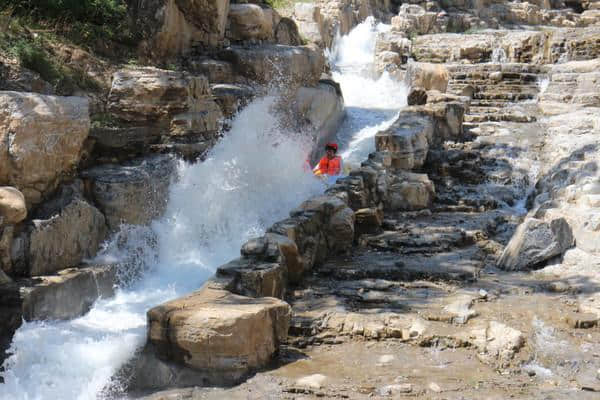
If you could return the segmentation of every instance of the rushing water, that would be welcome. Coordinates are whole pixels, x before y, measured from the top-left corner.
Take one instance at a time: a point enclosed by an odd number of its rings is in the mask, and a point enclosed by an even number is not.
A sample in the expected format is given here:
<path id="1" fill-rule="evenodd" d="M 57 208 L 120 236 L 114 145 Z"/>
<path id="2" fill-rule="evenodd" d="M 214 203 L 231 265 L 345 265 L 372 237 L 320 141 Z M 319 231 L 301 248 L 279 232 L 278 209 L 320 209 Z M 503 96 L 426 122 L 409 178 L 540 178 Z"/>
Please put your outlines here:
<path id="1" fill-rule="evenodd" d="M 333 67 L 333 78 L 340 84 L 345 101 L 347 117 L 337 135 L 338 140 L 344 150 L 341 154 L 347 164 L 358 165 L 375 149 L 374 137 L 377 132 L 390 126 L 395 119 L 400 108 L 406 106 L 407 89 L 403 82 L 394 81 L 386 71 L 378 78 L 375 73 L 373 64 L 377 34 L 390 30 L 390 25 L 377 23 L 371 16 L 363 23 L 352 30 L 348 35 L 338 39 L 329 55 L 329 60 Z"/>
<path id="2" fill-rule="evenodd" d="M 171 186 L 166 214 L 148 227 L 126 226 L 108 243 L 99 258 L 105 261 L 118 261 L 129 267 L 143 267 L 144 273 L 140 279 L 119 289 L 113 298 L 99 300 L 85 316 L 69 321 L 24 323 L 15 335 L 3 374 L 4 384 L 0 384 L 0 400 L 93 399 L 110 397 L 105 389 L 119 384 L 110 379 L 145 341 L 146 311 L 153 306 L 197 289 L 218 266 L 238 255 L 240 246 L 248 238 L 259 235 L 272 223 L 285 217 L 289 211 L 304 199 L 323 190 L 323 185 L 302 167 L 310 146 L 303 137 L 283 131 L 273 110 L 276 97 L 264 97 L 253 102 L 235 117 L 231 129 L 212 151 L 205 162 L 194 164 L 180 163 L 176 179 Z M 376 32 L 389 28 L 370 19 L 337 42 L 331 54 L 334 77 L 341 84 L 348 112 L 346 121 L 338 134 L 345 158 L 354 162 L 362 160 L 374 147 L 372 136 L 380 129 L 390 124 L 398 110 L 406 101 L 406 89 L 386 76 L 375 80 L 372 70 Z"/>

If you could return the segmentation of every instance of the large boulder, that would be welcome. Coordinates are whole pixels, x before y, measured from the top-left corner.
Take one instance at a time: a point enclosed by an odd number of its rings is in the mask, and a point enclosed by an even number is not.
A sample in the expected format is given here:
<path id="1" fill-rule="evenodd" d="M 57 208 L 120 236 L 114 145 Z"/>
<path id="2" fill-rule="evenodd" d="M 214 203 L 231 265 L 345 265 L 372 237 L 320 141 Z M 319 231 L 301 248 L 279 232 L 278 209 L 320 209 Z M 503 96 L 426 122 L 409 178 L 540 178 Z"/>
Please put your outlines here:
<path id="1" fill-rule="evenodd" d="M 298 46 L 302 45 L 303 40 L 301 35 L 296 24 L 293 20 L 289 18 L 283 17 L 276 26 L 274 33 L 276 42 L 283 45 Z"/>
<path id="2" fill-rule="evenodd" d="M 22 192 L 29 207 L 40 202 L 45 194 L 55 189 L 64 177 L 73 171 L 79 162 L 84 141 L 88 136 L 90 124 L 87 99 L 80 97 L 68 97 L 48 96 L 32 93 L 0 91 L 0 185 L 14 186 Z"/>
<path id="3" fill-rule="evenodd" d="M 189 52 L 194 44 L 200 43 L 207 46 L 217 46 L 224 38 L 227 19 L 230 4 L 230 0 L 151 0 L 142 2 L 133 2 L 129 5 L 131 13 L 136 17 L 139 29 L 144 33 L 145 40 L 140 44 L 140 50 L 150 57 L 171 57 Z"/>
<path id="4" fill-rule="evenodd" d="M 534 218 L 528 218 L 519 226 L 510 241 L 507 245 L 497 263 L 500 268 L 511 271 L 520 271 L 533 268 L 554 257 L 562 254 L 574 244 L 573 234 L 570 226 L 564 218 L 558 218 L 547 221 Z"/>
<path id="5" fill-rule="evenodd" d="M 229 27 L 227 34 L 226 34 L 229 39 L 238 41 L 251 39 L 268 40 L 273 38 L 274 34 L 274 20 L 273 15 L 277 13 L 271 9 L 264 9 L 258 5 L 254 4 L 231 4 L 228 17 Z"/>
<path id="6" fill-rule="evenodd" d="M 398 15 L 392 18 L 391 22 L 393 31 L 404 32 L 409 35 L 422 35 L 430 33 L 438 33 L 447 31 L 448 18 L 446 13 L 441 13 L 430 11 L 426 11 L 422 6 L 411 4 L 401 4 Z"/>
<path id="7" fill-rule="evenodd" d="M 117 230 L 122 223 L 142 225 L 146 224 L 163 213 L 165 208 L 171 176 L 174 170 L 174 163 L 172 158 L 167 156 L 153 156 L 145 158 L 137 159 L 122 165 L 106 164 L 97 166 L 81 172 L 95 202 L 106 217 L 106 223 L 111 231 Z"/>
<path id="8" fill-rule="evenodd" d="M 116 281 L 116 265 L 95 265 L 78 268 L 71 268 L 59 271 L 54 275 L 41 276 L 34 279 L 27 279 L 18 281 L 18 287 L 10 286 L 2 289 L 2 294 L 6 295 L 11 291 L 18 293 L 21 314 L 23 319 L 27 321 L 54 319 L 71 319 L 82 315 L 89 311 L 94 302 L 100 297 L 107 298 L 114 294 L 114 285 Z"/>
<path id="9" fill-rule="evenodd" d="M 125 123 L 140 126 L 158 126 L 169 137 L 196 136 L 200 135 L 208 137 L 215 135 L 219 127 L 218 123 L 222 115 L 219 107 L 212 99 L 210 88 L 205 76 L 193 76 L 184 72 L 170 71 L 148 67 L 123 69 L 115 73 L 108 100 L 107 110 L 113 115 Z"/>
<path id="10" fill-rule="evenodd" d="M 326 23 L 319 6 L 313 3 L 296 2 L 294 6 L 294 13 L 293 17 L 297 24 L 300 35 L 307 40 L 324 48 L 330 47 L 333 41 L 333 37 L 328 25 Z"/>
<path id="11" fill-rule="evenodd" d="M 29 265 L 26 274 L 30 276 L 47 275 L 63 269 L 76 266 L 84 259 L 94 256 L 105 238 L 107 232 L 104 215 L 81 196 L 81 187 L 74 185 L 64 188 L 58 196 L 42 207 L 29 229 L 29 250 L 28 255 Z"/>
<path id="12" fill-rule="evenodd" d="M 547 88 L 539 97 L 539 105 L 542 111 L 547 114 L 554 114 L 570 112 L 577 108 L 588 107 L 600 107 L 600 59 L 588 61 L 576 61 L 554 65 L 550 72 L 550 76 Z"/>
<path id="13" fill-rule="evenodd" d="M 430 207 L 435 197 L 435 187 L 426 174 L 419 174 L 403 171 L 385 176 L 385 193 L 382 193 L 384 208 L 391 211 L 418 210 Z"/>
<path id="14" fill-rule="evenodd" d="M 450 75 L 447 69 L 442 64 L 420 63 L 410 62 L 407 67 L 407 71 L 405 77 L 405 82 L 408 87 L 420 87 L 426 90 L 437 90 L 441 92 L 445 92 L 447 88 Z"/>
<path id="15" fill-rule="evenodd" d="M 281 82 L 289 86 L 316 85 L 320 78 L 325 64 L 325 60 L 322 50 L 315 45 L 299 46 L 300 47 L 268 44 L 257 47 L 232 46 L 220 53 L 220 57 L 227 61 L 231 62 L 237 74 L 260 83 L 272 83 Z"/>
<path id="16" fill-rule="evenodd" d="M 433 138 L 433 122 L 430 117 L 414 112 L 401 112 L 398 118 L 388 129 L 378 132 L 375 137 L 376 150 L 379 152 L 386 151 L 391 158 L 391 166 L 398 169 L 411 169 L 420 168 L 424 163 L 426 159 L 430 143 Z"/>
<path id="17" fill-rule="evenodd" d="M 218 371 L 220 375 L 230 377 L 234 380 L 266 365 L 278 349 L 279 345 L 287 336 L 291 314 L 291 308 L 286 302 L 273 298 L 252 298 L 236 295 L 224 290 L 213 289 L 208 285 L 199 291 L 186 296 L 155 307 L 148 312 L 148 340 L 154 347 L 159 358 L 176 362 L 192 369 Z"/>
<path id="18" fill-rule="evenodd" d="M 253 297 L 270 297 L 283 298 L 285 294 L 287 285 L 287 269 L 285 263 L 259 261 L 252 258 L 247 258 L 241 257 L 219 267 L 217 270 L 216 276 L 220 278 L 231 278 L 230 290 L 236 294 Z"/>
<path id="19" fill-rule="evenodd" d="M 301 120 L 308 120 L 315 133 L 315 143 L 313 148 L 321 150 L 327 142 L 331 141 L 341 124 L 345 116 L 344 101 L 340 88 L 334 82 L 328 81 L 320 81 L 317 87 L 301 87 L 298 91 L 295 98 L 294 107 Z"/>
<path id="20" fill-rule="evenodd" d="M 304 272 L 304 268 L 298 248 L 295 242 L 286 236 L 273 233 L 268 233 L 261 237 L 252 239 L 243 245 L 241 249 L 241 254 L 245 257 L 257 262 L 276 262 L 284 268 L 283 273 L 287 274 L 284 278 L 294 283 L 299 283 Z M 271 293 L 270 297 L 281 297 Z M 243 287 L 244 284 L 242 278 L 240 281 Z M 245 294 L 240 292 L 235 292 L 239 294 Z M 257 294 L 252 295 L 257 297 Z"/>
<path id="21" fill-rule="evenodd" d="M 0 226 L 4 224 L 15 224 L 20 222 L 26 218 L 27 212 L 25 198 L 19 190 L 13 187 L 5 186 L 0 188 Z"/>

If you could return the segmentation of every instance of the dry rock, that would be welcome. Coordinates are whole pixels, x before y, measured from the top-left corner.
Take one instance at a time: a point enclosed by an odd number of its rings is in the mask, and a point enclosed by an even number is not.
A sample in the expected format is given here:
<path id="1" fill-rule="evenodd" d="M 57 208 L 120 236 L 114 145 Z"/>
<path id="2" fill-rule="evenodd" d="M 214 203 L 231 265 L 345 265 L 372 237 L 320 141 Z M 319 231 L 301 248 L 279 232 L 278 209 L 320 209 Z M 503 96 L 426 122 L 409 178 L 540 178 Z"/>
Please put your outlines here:
<path id="1" fill-rule="evenodd" d="M 418 63 L 413 62 L 408 64 L 405 79 L 406 85 L 412 88 L 419 87 L 428 90 L 437 90 L 441 92 L 445 92 L 447 88 L 449 79 L 449 72 L 442 64 Z"/>
<path id="2" fill-rule="evenodd" d="M 0 91 L 0 184 L 13 186 L 22 192 L 28 206 L 38 204 L 44 195 L 57 187 L 61 180 L 75 168 L 79 162 L 84 141 L 88 136 L 90 124 L 87 99 L 79 97 L 68 97 L 48 96 L 31 93 Z"/>
<path id="3" fill-rule="evenodd" d="M 401 112 L 397 120 L 386 130 L 377 133 L 375 137 L 376 150 L 380 152 L 384 151 L 388 152 L 391 159 L 391 166 L 400 169 L 413 169 L 421 167 L 424 163 L 429 149 L 429 144 L 433 139 L 433 121 L 428 117 L 415 112 Z"/>
<path id="4" fill-rule="evenodd" d="M 434 186 L 426 174 L 419 174 L 401 171 L 399 174 L 388 175 L 387 193 L 384 199 L 384 205 L 385 209 L 393 211 L 402 210 L 417 210 L 430 207 L 435 195 L 435 191 Z"/>
<path id="5" fill-rule="evenodd" d="M 519 271 L 534 267 L 547 260 L 563 253 L 569 248 L 573 246 L 574 240 L 572 231 L 567 221 L 563 218 L 558 218 L 547 222 L 533 218 L 529 218 L 519 226 L 498 261 L 498 266 L 503 269 L 512 271 L 517 270 Z"/>
<path id="6" fill-rule="evenodd" d="M 147 67 L 124 69 L 114 74 L 113 81 L 108 101 L 108 111 L 120 119 L 128 123 L 145 126 L 158 125 L 165 134 L 178 137 L 188 135 L 204 135 L 206 140 L 215 135 L 219 127 L 218 123 L 222 115 L 219 107 L 212 99 L 208 80 L 203 76 L 192 76 L 184 72 L 170 71 Z"/>
<path id="7" fill-rule="evenodd" d="M 206 288 L 182 298 L 158 306 L 148 311 L 149 336 L 148 340 L 155 348 L 160 358 L 177 362 L 193 369 L 219 371 L 224 374 L 240 377 L 268 363 L 282 340 L 286 338 L 289 326 L 291 310 L 288 304 L 280 300 L 272 298 L 249 298 L 233 294 L 227 291 Z"/>
<path id="8" fill-rule="evenodd" d="M 29 264 L 27 275 L 32 276 L 47 275 L 63 269 L 76 266 L 84 259 L 95 255 L 107 232 L 104 216 L 99 210 L 85 200 L 79 192 L 71 193 L 67 190 L 58 197 L 58 206 L 46 213 L 43 219 L 33 219 L 29 235 Z"/>
<path id="9" fill-rule="evenodd" d="M 229 29 L 227 37 L 233 40 L 247 40 L 254 39 L 267 40 L 273 38 L 274 30 L 272 13 L 275 12 L 271 9 L 264 9 L 258 5 L 254 4 L 231 4 L 228 17 L 229 23 Z"/>
<path id="10" fill-rule="evenodd" d="M 171 176 L 174 169 L 173 159 L 167 156 L 154 156 L 146 158 L 134 160 L 123 165 L 107 164 L 98 166 L 81 173 L 84 177 L 96 203 L 106 218 L 106 223 L 111 230 L 116 230 L 122 223 L 142 225 L 149 223 L 152 219 L 161 215 L 165 208 Z"/>
<path id="11" fill-rule="evenodd" d="M 15 224 L 20 222 L 26 218 L 27 214 L 27 209 L 24 196 L 18 189 L 9 186 L 0 187 L 0 225 L 5 224 Z"/>
<path id="12" fill-rule="evenodd" d="M 138 27 L 146 33 L 145 39 L 140 45 L 141 52 L 151 57 L 171 57 L 189 52 L 193 44 L 199 43 L 210 46 L 216 46 L 223 40 L 230 4 L 229 0 L 152 0 L 130 4 L 130 12 L 137 17 Z"/>

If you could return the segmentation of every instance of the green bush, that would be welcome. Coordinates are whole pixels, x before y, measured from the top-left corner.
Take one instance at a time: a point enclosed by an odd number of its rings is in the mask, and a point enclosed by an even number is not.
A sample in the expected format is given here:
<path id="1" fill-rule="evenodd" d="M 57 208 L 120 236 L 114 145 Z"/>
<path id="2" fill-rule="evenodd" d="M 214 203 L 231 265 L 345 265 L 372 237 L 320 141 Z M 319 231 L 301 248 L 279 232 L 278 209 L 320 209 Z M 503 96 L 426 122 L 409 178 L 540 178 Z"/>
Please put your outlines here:
<path id="1" fill-rule="evenodd" d="M 23 40 L 19 40 L 14 46 L 13 51 L 19 60 L 22 66 L 39 73 L 43 79 L 54 84 L 59 79 L 60 75 L 59 71 L 55 65 L 51 62 L 46 53 L 39 45 L 34 42 L 30 42 Z"/>
<path id="2" fill-rule="evenodd" d="M 101 24 L 116 22 L 125 16 L 127 9 L 124 0 L 0 0 L 0 9 L 6 9 L 10 7 L 16 15 L 20 15 L 46 19 L 55 19 L 67 21 L 73 21 L 88 22 L 100 25 Z"/>

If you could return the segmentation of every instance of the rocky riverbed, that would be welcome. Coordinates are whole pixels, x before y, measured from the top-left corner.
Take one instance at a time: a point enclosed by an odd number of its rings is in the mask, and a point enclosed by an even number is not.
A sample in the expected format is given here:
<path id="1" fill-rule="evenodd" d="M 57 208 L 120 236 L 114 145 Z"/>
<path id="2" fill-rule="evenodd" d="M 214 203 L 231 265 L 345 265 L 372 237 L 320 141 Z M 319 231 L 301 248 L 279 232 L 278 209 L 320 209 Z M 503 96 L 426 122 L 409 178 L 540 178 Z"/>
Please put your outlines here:
<path id="1" fill-rule="evenodd" d="M 597 398 L 600 388 L 600 174 L 598 167 L 600 135 L 600 3 L 596 1 L 547 1 L 419 2 L 356 0 L 299 2 L 279 11 L 261 2 L 177 2 L 168 0 L 130 6 L 149 36 L 136 48 L 149 66 L 108 67 L 110 84 L 105 93 L 65 97 L 23 85 L 24 79 L 0 80 L 0 310 L 0 347 L 7 352 L 0 387 L 3 398 L 142 398 L 147 400 L 233 398 L 420 398 L 443 399 L 482 398 Z M 336 135 L 351 162 L 349 174 L 325 188 L 301 167 Z M 171 62 L 169 69 L 152 66 L 152 57 Z M 10 64 L 10 77 L 31 74 Z M 34 379 L 44 382 L 31 390 Z"/>

